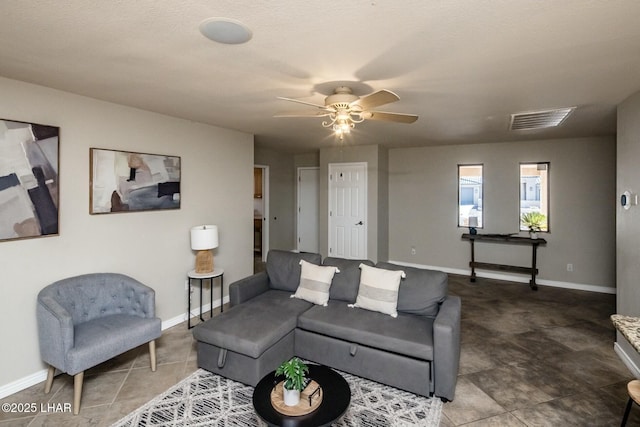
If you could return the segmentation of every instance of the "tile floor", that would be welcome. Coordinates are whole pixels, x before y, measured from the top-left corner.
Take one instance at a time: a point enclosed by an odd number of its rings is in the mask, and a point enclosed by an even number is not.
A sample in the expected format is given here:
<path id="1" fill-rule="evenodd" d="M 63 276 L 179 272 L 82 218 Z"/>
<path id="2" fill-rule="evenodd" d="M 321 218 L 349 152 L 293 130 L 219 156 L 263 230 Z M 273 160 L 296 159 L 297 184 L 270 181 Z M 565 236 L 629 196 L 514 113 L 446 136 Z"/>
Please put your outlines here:
<path id="1" fill-rule="evenodd" d="M 620 424 L 626 401 L 626 384 L 632 377 L 613 350 L 615 333 L 608 316 L 615 312 L 615 296 L 541 286 L 538 292 L 531 291 L 526 285 L 486 279 L 470 284 L 467 277 L 451 275 L 450 292 L 462 297 L 462 347 L 459 377 L 455 401 L 445 404 L 441 426 L 615 426 Z M 0 426 L 108 426 L 191 373 L 197 368 L 195 346 L 191 333 L 183 323 L 165 331 L 157 344 L 158 370 L 150 373 L 147 347 L 143 346 L 95 368 L 86 374 L 81 413 L 77 416 L 66 413 L 12 414 L 0 412 Z M 45 403 L 72 403 L 72 379 L 65 374 L 57 377 L 50 395 L 43 394 L 43 382 L 4 399 L 0 402 Z M 634 407 L 628 426 L 640 425 L 640 408 Z"/>
<path id="2" fill-rule="evenodd" d="M 460 369 L 455 401 L 444 405 L 442 426 L 619 426 L 627 399 L 626 383 L 633 378 L 613 349 L 615 331 L 608 317 L 615 312 L 615 295 L 610 295 L 540 286 L 538 291 L 531 291 L 527 285 L 483 279 L 471 285 L 467 277 L 451 275 L 450 290 L 462 298 L 462 340 Z M 627 425 L 640 425 L 640 409 L 635 407 Z"/>

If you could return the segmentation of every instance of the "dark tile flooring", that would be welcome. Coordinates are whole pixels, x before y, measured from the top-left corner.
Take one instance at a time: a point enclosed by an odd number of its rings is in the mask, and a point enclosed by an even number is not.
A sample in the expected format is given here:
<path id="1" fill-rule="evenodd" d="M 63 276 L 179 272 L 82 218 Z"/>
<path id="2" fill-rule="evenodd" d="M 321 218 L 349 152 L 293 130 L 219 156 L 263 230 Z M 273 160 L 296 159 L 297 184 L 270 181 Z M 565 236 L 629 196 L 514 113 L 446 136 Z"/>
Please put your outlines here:
<path id="1" fill-rule="evenodd" d="M 615 333 L 608 316 L 615 312 L 615 296 L 541 286 L 538 292 L 531 291 L 527 285 L 486 279 L 471 284 L 466 276 L 450 276 L 450 292 L 462 297 L 462 345 L 460 371 L 455 400 L 444 405 L 441 426 L 615 426 L 620 424 L 627 398 L 626 384 L 632 377 L 613 350 Z M 158 369 L 154 374 L 150 371 L 147 347 L 143 346 L 95 368 L 86 374 L 81 414 L 76 416 L 66 413 L 21 414 L 0 412 L 0 426 L 108 426 L 196 370 L 195 344 L 184 323 L 164 331 L 157 345 Z M 0 403 L 67 403 L 72 401 L 72 379 L 65 374 L 56 378 L 50 395 L 43 394 L 44 382 L 3 399 Z M 640 425 L 640 408 L 634 407 L 628 426 Z"/>
<path id="2" fill-rule="evenodd" d="M 455 401 L 444 405 L 442 426 L 615 426 L 620 424 L 627 398 L 626 383 L 633 378 L 613 349 L 615 331 L 609 319 L 615 311 L 615 295 L 611 295 L 539 286 L 539 291 L 531 291 L 527 285 L 484 279 L 472 284 L 467 277 L 450 275 L 450 291 L 462 298 L 462 340 L 460 369 Z M 640 409 L 636 407 L 627 425 L 640 425 Z"/>

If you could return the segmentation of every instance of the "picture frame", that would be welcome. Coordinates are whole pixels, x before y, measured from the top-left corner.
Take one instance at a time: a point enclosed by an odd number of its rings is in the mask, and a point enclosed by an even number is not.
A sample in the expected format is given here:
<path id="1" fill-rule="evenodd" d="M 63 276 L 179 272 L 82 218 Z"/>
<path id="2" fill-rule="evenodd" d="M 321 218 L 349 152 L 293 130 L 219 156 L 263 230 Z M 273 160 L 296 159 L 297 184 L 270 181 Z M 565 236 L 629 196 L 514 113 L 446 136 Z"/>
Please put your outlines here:
<path id="1" fill-rule="evenodd" d="M 0 241 L 43 237 L 59 235 L 59 141 L 60 131 L 59 127 L 28 122 L 0 119 Z"/>
<path id="2" fill-rule="evenodd" d="M 100 214 L 180 209 L 180 200 L 181 157 L 177 156 L 154 154 L 98 148 L 90 148 L 90 215 Z"/>

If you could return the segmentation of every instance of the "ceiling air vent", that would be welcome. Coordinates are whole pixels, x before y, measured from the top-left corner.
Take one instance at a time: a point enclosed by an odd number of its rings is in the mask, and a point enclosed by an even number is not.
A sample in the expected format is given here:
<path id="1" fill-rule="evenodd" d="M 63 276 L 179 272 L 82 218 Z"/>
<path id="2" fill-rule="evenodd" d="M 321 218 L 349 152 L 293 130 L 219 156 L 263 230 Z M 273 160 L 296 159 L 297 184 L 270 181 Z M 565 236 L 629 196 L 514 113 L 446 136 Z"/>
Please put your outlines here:
<path id="1" fill-rule="evenodd" d="M 569 114 L 575 110 L 575 107 L 570 107 L 568 108 L 564 108 L 518 113 L 512 114 L 511 119 L 510 130 L 529 130 L 540 129 L 558 126 L 564 121 Z"/>

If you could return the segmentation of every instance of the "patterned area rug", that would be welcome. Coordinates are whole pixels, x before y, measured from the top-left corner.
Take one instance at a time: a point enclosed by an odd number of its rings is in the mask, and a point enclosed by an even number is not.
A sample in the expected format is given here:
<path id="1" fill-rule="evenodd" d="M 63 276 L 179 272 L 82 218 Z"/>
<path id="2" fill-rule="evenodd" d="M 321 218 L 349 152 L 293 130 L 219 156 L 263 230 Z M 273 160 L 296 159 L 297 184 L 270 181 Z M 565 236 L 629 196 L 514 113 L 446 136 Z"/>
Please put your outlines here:
<path id="1" fill-rule="evenodd" d="M 253 388 L 206 371 L 200 368 L 190 376 L 111 426 L 113 427 L 158 426 L 260 426 L 266 425 L 255 415 L 252 403 Z M 394 426 L 439 426 L 443 404 L 439 398 L 427 398 L 344 373 L 340 372 L 350 385 L 352 396 L 350 407 L 342 419 L 333 425 L 338 426 L 381 427 Z"/>

